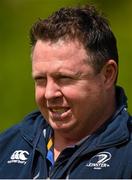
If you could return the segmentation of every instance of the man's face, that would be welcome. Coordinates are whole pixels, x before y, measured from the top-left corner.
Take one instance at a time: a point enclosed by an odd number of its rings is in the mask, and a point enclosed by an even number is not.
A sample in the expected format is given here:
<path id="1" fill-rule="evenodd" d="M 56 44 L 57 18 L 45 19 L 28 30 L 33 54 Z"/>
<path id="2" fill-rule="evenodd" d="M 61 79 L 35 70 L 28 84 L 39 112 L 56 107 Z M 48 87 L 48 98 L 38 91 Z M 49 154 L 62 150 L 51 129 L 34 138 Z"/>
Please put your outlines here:
<path id="1" fill-rule="evenodd" d="M 95 74 L 94 69 L 89 65 L 87 61 L 88 57 L 86 52 L 83 46 L 76 41 L 69 41 L 71 42 L 63 41 L 59 41 L 55 43 L 47 42 L 38 40 L 34 48 L 32 55 L 32 69 L 33 77 L 35 81 L 36 101 L 38 105 L 41 112 L 47 121 L 56 132 L 70 133 L 72 132 L 77 134 L 78 133 L 87 134 L 98 122 L 103 115 L 104 107 L 105 92 L 104 88 L 103 77 L 102 73 Z"/>

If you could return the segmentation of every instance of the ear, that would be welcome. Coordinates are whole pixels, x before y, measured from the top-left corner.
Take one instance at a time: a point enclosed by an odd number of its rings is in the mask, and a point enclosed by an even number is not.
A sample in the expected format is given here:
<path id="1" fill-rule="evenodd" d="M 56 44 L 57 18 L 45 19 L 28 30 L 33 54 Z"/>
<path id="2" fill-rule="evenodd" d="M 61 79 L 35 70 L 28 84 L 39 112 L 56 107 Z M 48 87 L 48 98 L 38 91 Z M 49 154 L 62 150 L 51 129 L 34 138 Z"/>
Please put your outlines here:
<path id="1" fill-rule="evenodd" d="M 104 82 L 104 84 L 106 88 L 107 89 L 111 88 L 116 82 L 117 77 L 118 73 L 118 67 L 116 62 L 112 59 L 110 59 L 104 66 L 102 70 Z"/>

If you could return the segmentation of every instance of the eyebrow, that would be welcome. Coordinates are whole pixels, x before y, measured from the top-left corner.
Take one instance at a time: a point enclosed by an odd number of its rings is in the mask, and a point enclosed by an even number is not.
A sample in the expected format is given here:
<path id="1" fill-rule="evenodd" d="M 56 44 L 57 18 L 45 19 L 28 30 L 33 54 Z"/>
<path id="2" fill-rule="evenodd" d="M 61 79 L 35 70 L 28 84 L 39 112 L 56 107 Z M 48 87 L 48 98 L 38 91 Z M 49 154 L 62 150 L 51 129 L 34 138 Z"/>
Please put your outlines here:
<path id="1" fill-rule="evenodd" d="M 66 72 L 62 71 L 63 72 L 59 71 L 61 72 L 57 72 L 56 71 L 55 76 L 67 75 L 68 76 L 80 77 L 82 73 L 80 72 L 71 72 L 73 71 L 69 72 L 71 71 Z M 54 76 L 54 75 L 53 74 L 53 76 Z"/>

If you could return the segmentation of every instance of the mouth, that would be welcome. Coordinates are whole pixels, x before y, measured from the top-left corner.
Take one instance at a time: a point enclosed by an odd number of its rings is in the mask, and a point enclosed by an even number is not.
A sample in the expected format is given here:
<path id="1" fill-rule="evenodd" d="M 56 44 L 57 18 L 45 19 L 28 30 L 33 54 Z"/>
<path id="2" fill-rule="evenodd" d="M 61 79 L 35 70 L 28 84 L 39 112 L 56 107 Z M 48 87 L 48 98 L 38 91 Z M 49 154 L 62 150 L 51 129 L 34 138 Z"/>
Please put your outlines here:
<path id="1" fill-rule="evenodd" d="M 70 109 L 68 108 L 50 108 L 50 112 L 51 111 L 54 113 L 62 114 Z"/>
<path id="2" fill-rule="evenodd" d="M 61 119 L 62 120 L 67 117 L 71 114 L 71 109 L 68 107 L 58 107 L 60 108 L 56 107 L 56 109 L 54 106 L 53 108 L 49 108 L 50 112 L 50 116 L 51 115 L 53 119 L 58 119 L 56 120 L 60 119 L 59 120 Z"/>

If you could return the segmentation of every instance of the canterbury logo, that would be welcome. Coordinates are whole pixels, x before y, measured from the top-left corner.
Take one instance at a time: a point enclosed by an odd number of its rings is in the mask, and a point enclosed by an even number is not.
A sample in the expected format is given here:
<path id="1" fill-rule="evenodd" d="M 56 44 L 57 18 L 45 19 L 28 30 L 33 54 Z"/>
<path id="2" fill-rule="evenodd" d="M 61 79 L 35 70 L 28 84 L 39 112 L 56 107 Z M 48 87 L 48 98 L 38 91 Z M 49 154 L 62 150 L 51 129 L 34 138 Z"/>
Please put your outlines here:
<path id="1" fill-rule="evenodd" d="M 11 156 L 9 161 L 6 162 L 8 163 L 15 163 L 24 164 L 25 165 L 27 161 L 29 155 L 28 151 L 22 150 L 17 150 L 14 152 L 13 153 Z"/>

